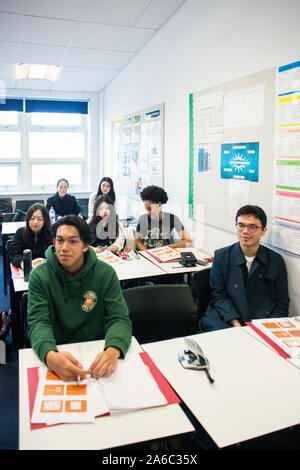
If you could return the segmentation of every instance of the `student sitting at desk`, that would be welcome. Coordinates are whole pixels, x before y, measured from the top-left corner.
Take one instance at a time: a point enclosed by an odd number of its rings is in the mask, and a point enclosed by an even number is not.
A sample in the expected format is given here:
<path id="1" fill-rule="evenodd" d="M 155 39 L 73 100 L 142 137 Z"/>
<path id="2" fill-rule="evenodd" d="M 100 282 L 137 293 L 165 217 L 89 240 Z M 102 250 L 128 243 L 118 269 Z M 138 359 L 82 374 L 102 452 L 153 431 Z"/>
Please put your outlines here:
<path id="1" fill-rule="evenodd" d="M 88 216 L 90 219 L 93 215 L 94 211 L 94 207 L 96 199 L 101 195 L 108 195 L 114 204 L 116 199 L 113 182 L 111 178 L 107 177 L 103 177 L 100 182 L 98 188 L 97 192 L 91 194 L 89 198 L 88 211 Z"/>
<path id="2" fill-rule="evenodd" d="M 66 215 L 70 215 L 72 214 L 77 215 L 82 219 L 81 210 L 75 197 L 68 194 L 69 184 L 65 178 L 62 178 L 57 181 L 57 193 L 47 199 L 46 207 L 49 211 L 52 206 L 54 210 L 56 218 L 62 217 Z"/>
<path id="3" fill-rule="evenodd" d="M 19 268 L 23 269 L 23 251 L 26 249 L 31 249 L 32 253 L 32 259 L 40 258 L 44 258 L 46 249 L 53 243 L 53 237 L 51 224 L 48 211 L 42 204 L 36 203 L 30 206 L 26 214 L 26 226 L 19 228 L 16 232 L 13 240 L 10 245 L 8 255 L 10 263 Z"/>
<path id="4" fill-rule="evenodd" d="M 165 245 L 169 245 L 175 248 L 191 246 L 192 242 L 178 217 L 176 215 L 162 211 L 162 205 L 168 201 L 168 196 L 165 190 L 157 186 L 152 185 L 145 188 L 141 191 L 140 196 L 145 205 L 146 213 L 139 218 L 136 230 L 136 243 L 138 250 L 144 250 L 159 247 Z M 179 242 L 171 243 L 171 234 L 174 229 L 176 230 L 181 239 Z"/>
<path id="5" fill-rule="evenodd" d="M 120 287 L 120 283 L 113 268 L 107 264 L 97 259 L 96 255 L 90 247 L 91 237 L 90 229 L 86 222 L 72 215 L 60 219 L 53 225 L 54 245 L 49 247 L 46 252 L 46 261 L 37 266 L 31 273 L 29 281 L 28 302 L 28 336 L 32 346 L 39 358 L 63 380 L 74 380 L 76 376 L 88 373 L 95 377 L 108 376 L 116 368 L 118 359 L 125 356 L 131 341 L 132 329 L 127 307 Z M 102 339 L 105 337 L 105 350 L 97 355 L 87 370 L 83 369 L 78 359 L 68 352 L 59 352 L 56 345 L 66 343 L 81 342 Z"/>
<path id="6" fill-rule="evenodd" d="M 202 318 L 202 331 L 206 332 L 236 326 L 244 326 L 246 322 L 254 319 L 283 317 L 288 315 L 289 300 L 288 291 L 287 273 L 284 261 L 280 254 L 260 244 L 260 240 L 266 233 L 267 218 L 265 213 L 259 206 L 246 205 L 238 210 L 236 216 L 237 237 L 240 241 L 235 244 L 215 251 L 213 263 L 210 275 L 211 299 L 207 309 Z"/>
<path id="7" fill-rule="evenodd" d="M 113 252 L 121 251 L 124 247 L 125 243 L 125 236 L 122 224 L 119 220 L 114 207 L 113 202 L 108 195 L 101 194 L 95 201 L 93 216 L 89 224 L 92 234 L 92 246 L 95 252 L 100 252 L 106 249 Z"/>

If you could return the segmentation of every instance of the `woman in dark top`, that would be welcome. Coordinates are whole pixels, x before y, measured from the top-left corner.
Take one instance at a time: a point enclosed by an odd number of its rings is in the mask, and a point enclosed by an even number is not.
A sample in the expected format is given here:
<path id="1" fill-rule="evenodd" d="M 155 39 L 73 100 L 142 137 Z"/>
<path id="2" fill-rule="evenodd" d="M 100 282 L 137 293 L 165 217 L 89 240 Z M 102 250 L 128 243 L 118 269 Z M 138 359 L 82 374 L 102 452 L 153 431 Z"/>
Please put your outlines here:
<path id="1" fill-rule="evenodd" d="M 80 213 L 80 208 L 76 199 L 74 196 L 67 194 L 69 188 L 69 184 L 67 180 L 62 178 L 57 181 L 57 190 L 56 194 L 48 198 L 47 201 L 46 206 L 49 211 L 52 206 L 54 210 L 56 218 L 59 218 L 63 216 L 72 214 L 77 215 L 81 218 L 83 217 Z"/>
<path id="2" fill-rule="evenodd" d="M 92 246 L 95 252 L 99 252 L 107 249 L 108 250 L 114 252 L 120 251 L 124 248 L 125 240 L 125 236 L 123 227 L 119 220 L 114 207 L 113 202 L 108 195 L 101 194 L 96 200 L 94 208 L 93 216 L 89 224 L 93 237 Z"/>
<path id="3" fill-rule="evenodd" d="M 44 258 L 45 251 L 53 242 L 52 228 L 48 211 L 42 204 L 36 203 L 28 208 L 25 220 L 26 220 L 26 226 L 20 228 L 16 231 L 14 239 L 9 248 L 9 261 L 15 266 L 23 269 L 23 251 L 26 249 L 31 249 L 32 253 L 32 259 L 40 258 Z"/>

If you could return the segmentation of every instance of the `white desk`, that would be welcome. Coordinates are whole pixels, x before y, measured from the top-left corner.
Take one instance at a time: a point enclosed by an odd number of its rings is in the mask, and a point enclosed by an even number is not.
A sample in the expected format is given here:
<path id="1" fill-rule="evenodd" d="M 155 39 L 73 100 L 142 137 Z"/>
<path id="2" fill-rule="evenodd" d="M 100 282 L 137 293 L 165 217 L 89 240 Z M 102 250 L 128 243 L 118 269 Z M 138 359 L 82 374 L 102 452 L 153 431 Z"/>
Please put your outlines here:
<path id="1" fill-rule="evenodd" d="M 182 337 L 161 342 L 142 345 L 149 354 L 171 385 L 215 442 L 219 448 L 227 446 L 295 425 L 300 423 L 300 371 L 295 367 L 262 343 L 247 333 L 244 328 L 232 328 L 208 333 L 197 334 L 191 337 L 197 340 L 210 362 L 212 376 L 215 380 L 215 384 L 210 384 L 204 372 L 184 369 L 178 361 L 178 352 L 186 348 Z"/>
<path id="2" fill-rule="evenodd" d="M 14 235 L 18 228 L 23 227 L 25 227 L 26 223 L 25 221 L 18 221 L 16 222 L 3 222 L 2 225 L 2 235 Z"/>
<path id="3" fill-rule="evenodd" d="M 209 263 L 205 266 L 199 265 L 198 264 L 194 267 L 185 267 L 181 266 L 179 262 L 171 262 L 161 263 L 156 260 L 149 254 L 144 250 L 138 253 L 142 254 L 141 255 L 163 270 L 165 274 L 183 274 L 195 272 L 200 271 L 211 268 L 212 264 L 213 263 Z M 183 252 L 193 252 L 197 259 L 203 259 L 211 257 L 195 248 L 189 247 L 191 248 L 179 248 L 178 251 Z"/>
<path id="4" fill-rule="evenodd" d="M 27 368 L 42 365 L 32 349 L 19 350 L 19 450 L 98 450 L 111 448 L 183 433 L 193 432 L 194 428 L 178 404 L 165 406 L 139 411 L 112 416 L 106 416 L 98 418 L 92 423 L 63 424 L 45 428 L 30 430 L 28 393 L 27 384 Z M 87 358 L 93 357 L 103 348 L 104 340 L 80 343 L 81 355 Z M 78 353 L 78 344 L 59 346 L 59 349 Z M 134 337 L 128 353 L 142 351 Z"/>
<path id="5" fill-rule="evenodd" d="M 152 263 L 147 259 L 140 255 L 140 258 L 129 261 L 125 261 L 122 263 L 117 264 L 112 266 L 116 272 L 118 277 L 120 281 L 132 279 L 140 279 L 146 277 L 165 275 L 165 271 L 155 264 Z M 13 284 L 15 292 L 26 292 L 28 289 L 28 282 L 25 282 L 23 277 L 12 279 Z"/>

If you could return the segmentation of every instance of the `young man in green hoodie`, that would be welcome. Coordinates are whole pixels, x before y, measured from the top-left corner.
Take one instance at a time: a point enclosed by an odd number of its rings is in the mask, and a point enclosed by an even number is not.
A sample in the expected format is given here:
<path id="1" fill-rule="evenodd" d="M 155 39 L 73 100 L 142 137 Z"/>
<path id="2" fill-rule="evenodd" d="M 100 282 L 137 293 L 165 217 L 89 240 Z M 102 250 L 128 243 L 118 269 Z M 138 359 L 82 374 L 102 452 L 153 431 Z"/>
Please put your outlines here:
<path id="1" fill-rule="evenodd" d="M 53 225 L 54 243 L 46 250 L 46 261 L 37 266 L 31 273 L 30 277 L 28 295 L 28 336 L 33 349 L 41 360 L 63 380 L 72 380 L 79 375 L 90 374 L 96 377 L 110 375 L 117 365 L 118 358 L 125 356 L 131 341 L 132 329 L 127 306 L 124 299 L 117 276 L 113 268 L 107 264 L 97 259 L 94 251 L 90 248 L 91 234 L 87 223 L 75 216 L 71 215 L 60 219 Z M 84 370 L 78 360 L 70 352 L 59 352 L 56 345 L 70 343 L 102 339 L 106 337 L 104 351 L 99 353 L 90 366 L 88 370 Z"/>

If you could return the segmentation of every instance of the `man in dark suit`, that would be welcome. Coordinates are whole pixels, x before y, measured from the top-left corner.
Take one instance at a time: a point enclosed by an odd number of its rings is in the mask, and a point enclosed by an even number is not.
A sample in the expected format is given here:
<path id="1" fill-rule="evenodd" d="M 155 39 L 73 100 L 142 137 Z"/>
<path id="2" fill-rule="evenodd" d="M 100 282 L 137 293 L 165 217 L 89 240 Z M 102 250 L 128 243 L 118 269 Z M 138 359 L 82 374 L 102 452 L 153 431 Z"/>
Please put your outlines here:
<path id="1" fill-rule="evenodd" d="M 287 270 L 282 256 L 276 252 L 260 244 L 261 239 L 266 233 L 267 218 L 265 213 L 259 206 L 246 205 L 239 209 L 236 215 L 237 234 L 239 241 L 235 244 L 215 251 L 213 264 L 210 275 L 211 299 L 207 309 L 202 318 L 200 326 L 203 332 L 216 330 L 234 326 L 243 326 L 252 319 L 273 318 L 288 316 L 289 297 L 288 292 Z"/>

